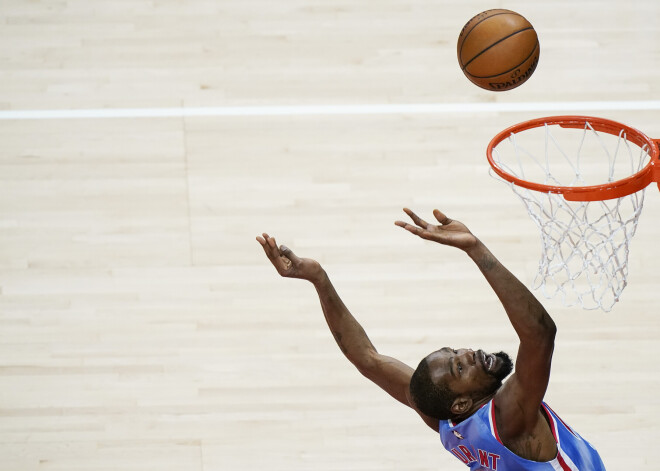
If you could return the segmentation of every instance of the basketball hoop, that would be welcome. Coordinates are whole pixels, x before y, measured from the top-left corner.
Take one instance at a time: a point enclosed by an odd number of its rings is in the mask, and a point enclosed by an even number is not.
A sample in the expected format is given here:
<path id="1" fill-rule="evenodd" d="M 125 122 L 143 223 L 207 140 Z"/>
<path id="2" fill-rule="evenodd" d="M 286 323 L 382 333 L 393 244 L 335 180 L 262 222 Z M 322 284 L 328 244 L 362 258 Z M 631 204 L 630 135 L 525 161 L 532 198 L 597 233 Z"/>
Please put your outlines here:
<path id="1" fill-rule="evenodd" d="M 644 188 L 656 181 L 660 190 L 660 141 L 651 139 L 636 129 L 607 119 L 579 116 L 558 116 L 531 120 L 512 126 L 496 135 L 488 145 L 487 154 L 493 172 L 505 181 L 525 204 L 530 215 L 541 231 L 542 255 L 534 284 L 548 299 L 560 293 L 565 306 L 581 305 L 586 309 L 611 310 L 626 285 L 629 244 L 635 232 L 643 204 Z"/>

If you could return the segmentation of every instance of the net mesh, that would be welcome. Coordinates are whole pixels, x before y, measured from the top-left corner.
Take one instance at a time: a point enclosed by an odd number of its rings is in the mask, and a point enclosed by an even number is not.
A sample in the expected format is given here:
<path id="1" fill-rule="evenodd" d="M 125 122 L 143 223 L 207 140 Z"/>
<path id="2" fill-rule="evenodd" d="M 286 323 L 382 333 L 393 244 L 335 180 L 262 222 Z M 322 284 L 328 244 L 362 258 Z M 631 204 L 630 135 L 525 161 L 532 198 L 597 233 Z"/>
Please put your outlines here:
<path id="1" fill-rule="evenodd" d="M 541 290 L 546 297 L 551 298 L 560 295 L 565 306 L 581 305 L 585 309 L 599 309 L 610 311 L 626 286 L 629 245 L 636 229 L 644 198 L 644 190 L 619 198 L 601 201 L 582 202 L 568 201 L 560 194 L 539 192 L 510 183 L 491 172 L 494 177 L 506 183 L 522 201 L 541 233 L 542 253 L 533 287 Z M 506 173 L 530 182 L 556 186 L 582 186 L 597 185 L 627 177 L 641 170 L 650 161 L 650 151 L 647 146 L 640 147 L 629 141 L 623 128 L 617 135 L 597 131 L 586 121 L 583 129 L 562 128 L 556 125 L 547 125 L 511 134 L 493 149 L 493 160 Z M 541 152 L 529 152 L 533 146 L 539 147 L 539 142 L 545 143 Z"/>

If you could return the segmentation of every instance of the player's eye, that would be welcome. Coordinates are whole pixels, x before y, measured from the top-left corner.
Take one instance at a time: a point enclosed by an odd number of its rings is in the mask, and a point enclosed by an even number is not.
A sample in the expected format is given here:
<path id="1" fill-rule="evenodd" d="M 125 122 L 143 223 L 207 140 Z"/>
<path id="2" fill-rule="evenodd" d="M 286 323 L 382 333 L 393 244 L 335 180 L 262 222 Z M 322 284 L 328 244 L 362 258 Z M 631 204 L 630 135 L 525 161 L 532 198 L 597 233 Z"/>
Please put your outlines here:
<path id="1" fill-rule="evenodd" d="M 460 372 L 461 374 L 463 369 L 460 363 L 457 363 L 457 369 L 460 375 Z"/>

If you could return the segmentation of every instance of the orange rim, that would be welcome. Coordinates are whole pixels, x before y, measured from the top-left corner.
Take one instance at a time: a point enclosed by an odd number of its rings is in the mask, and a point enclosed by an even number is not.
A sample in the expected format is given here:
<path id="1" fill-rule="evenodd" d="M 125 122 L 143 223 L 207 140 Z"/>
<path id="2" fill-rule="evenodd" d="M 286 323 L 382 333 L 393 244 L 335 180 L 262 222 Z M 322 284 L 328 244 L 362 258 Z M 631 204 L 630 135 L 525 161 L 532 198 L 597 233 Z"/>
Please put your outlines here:
<path id="1" fill-rule="evenodd" d="M 517 124 L 506 129 L 496 135 L 490 142 L 487 148 L 487 156 L 489 163 L 495 172 L 505 180 L 521 187 L 540 192 L 562 194 L 565 199 L 571 201 L 597 201 L 617 198 L 631 194 L 641 190 L 653 182 L 657 182 L 660 191 L 660 140 L 653 140 L 635 128 L 613 121 L 601 118 L 582 116 L 572 116 L 568 115 L 534 119 Z M 567 128 L 583 128 L 587 122 L 597 131 L 617 135 L 623 130 L 626 134 L 626 139 L 642 148 L 647 145 L 649 149 L 650 161 L 645 167 L 638 172 L 626 178 L 600 185 L 571 187 L 546 185 L 527 181 L 514 176 L 503 170 L 493 159 L 492 152 L 496 146 L 511 135 L 526 130 L 547 125 L 556 125 Z"/>

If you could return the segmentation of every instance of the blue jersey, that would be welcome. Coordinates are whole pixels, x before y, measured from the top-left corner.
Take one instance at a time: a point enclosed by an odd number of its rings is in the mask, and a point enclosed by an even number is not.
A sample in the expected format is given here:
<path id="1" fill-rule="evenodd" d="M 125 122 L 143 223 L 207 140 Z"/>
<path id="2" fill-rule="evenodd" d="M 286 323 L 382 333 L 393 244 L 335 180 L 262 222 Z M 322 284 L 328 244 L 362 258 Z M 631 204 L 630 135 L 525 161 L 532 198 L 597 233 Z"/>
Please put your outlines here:
<path id="1" fill-rule="evenodd" d="M 495 422 L 493 401 L 491 400 L 466 420 L 456 424 L 449 420 L 442 420 L 439 427 L 440 437 L 444 447 L 472 470 L 512 471 L 516 470 L 535 471 L 605 471 L 604 465 L 596 450 L 558 417 L 544 402 L 542 406 L 549 420 L 551 429 L 557 444 L 558 454 L 554 460 L 547 462 L 535 462 L 520 457 L 508 449 L 500 440 Z"/>

